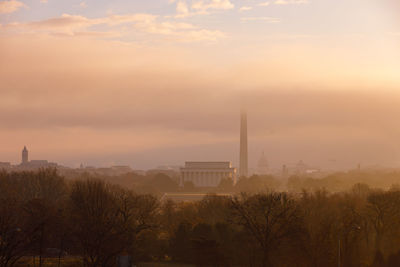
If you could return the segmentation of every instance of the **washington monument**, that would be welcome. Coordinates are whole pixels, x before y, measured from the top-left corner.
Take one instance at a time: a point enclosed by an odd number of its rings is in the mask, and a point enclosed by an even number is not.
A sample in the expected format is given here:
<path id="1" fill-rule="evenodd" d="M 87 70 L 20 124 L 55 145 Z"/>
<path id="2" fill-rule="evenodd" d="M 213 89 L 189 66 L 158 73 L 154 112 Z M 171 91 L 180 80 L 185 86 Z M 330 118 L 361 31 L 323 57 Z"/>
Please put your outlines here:
<path id="1" fill-rule="evenodd" d="M 247 114 L 245 110 L 241 110 L 240 134 L 240 156 L 239 171 L 240 177 L 247 177 L 248 175 L 248 150 L 247 129 Z"/>

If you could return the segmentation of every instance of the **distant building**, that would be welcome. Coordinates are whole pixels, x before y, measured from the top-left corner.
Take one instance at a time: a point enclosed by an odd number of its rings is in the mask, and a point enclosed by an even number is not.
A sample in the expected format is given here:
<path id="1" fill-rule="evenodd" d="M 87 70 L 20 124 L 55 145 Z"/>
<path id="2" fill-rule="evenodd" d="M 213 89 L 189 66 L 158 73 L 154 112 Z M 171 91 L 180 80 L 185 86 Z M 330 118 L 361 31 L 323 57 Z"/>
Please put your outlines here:
<path id="1" fill-rule="evenodd" d="M 21 164 L 27 164 L 29 162 L 28 157 L 28 151 L 25 145 L 24 148 L 22 151 L 22 159 Z"/>
<path id="2" fill-rule="evenodd" d="M 269 169 L 268 162 L 265 156 L 264 151 L 263 151 L 261 156 L 258 162 L 257 167 L 257 174 L 261 175 L 265 175 L 269 173 Z"/>
<path id="3" fill-rule="evenodd" d="M 217 187 L 220 183 L 222 179 L 227 178 L 232 179 L 234 184 L 236 183 L 236 169 L 232 167 L 231 162 L 185 162 L 185 167 L 181 168 L 181 173 L 180 186 L 184 186 L 185 182 L 192 182 L 194 186 L 199 187 Z"/>
<path id="4" fill-rule="evenodd" d="M 85 166 L 81 163 L 80 166 L 76 171 L 80 173 L 85 173 L 95 175 L 114 176 L 118 176 L 127 174 L 133 172 L 133 171 L 130 166 L 120 165 L 108 167 L 104 167 L 98 168 L 91 166 Z"/>
<path id="5" fill-rule="evenodd" d="M 130 166 L 120 165 L 116 166 L 112 166 L 111 168 L 114 173 L 114 174 L 119 175 L 121 175 L 129 173 L 133 171 Z"/>
<path id="6" fill-rule="evenodd" d="M 31 170 L 35 169 L 52 167 L 56 167 L 59 166 L 55 163 L 49 162 L 46 160 L 33 160 L 29 161 L 28 153 L 29 153 L 25 145 L 24 148 L 22 151 L 22 160 L 21 164 L 17 167 L 17 170 Z"/>
<path id="7" fill-rule="evenodd" d="M 301 160 L 296 164 L 295 169 L 295 174 L 299 175 L 304 174 L 306 173 L 309 167 Z"/>
<path id="8" fill-rule="evenodd" d="M 304 176 L 304 175 L 312 177 L 317 177 L 321 175 L 322 173 L 319 167 L 312 167 L 300 160 L 299 162 L 294 165 L 288 166 L 287 165 L 283 165 L 282 170 L 282 177 L 289 177 L 287 176 L 295 175 Z"/>
<path id="9" fill-rule="evenodd" d="M 12 166 L 10 162 L 0 162 L 0 170 L 7 170 L 11 169 Z"/>
<path id="10" fill-rule="evenodd" d="M 34 169 L 45 168 L 54 167 L 54 168 L 58 166 L 57 163 L 48 162 L 47 160 L 32 160 L 25 164 L 22 165 L 30 169 Z"/>

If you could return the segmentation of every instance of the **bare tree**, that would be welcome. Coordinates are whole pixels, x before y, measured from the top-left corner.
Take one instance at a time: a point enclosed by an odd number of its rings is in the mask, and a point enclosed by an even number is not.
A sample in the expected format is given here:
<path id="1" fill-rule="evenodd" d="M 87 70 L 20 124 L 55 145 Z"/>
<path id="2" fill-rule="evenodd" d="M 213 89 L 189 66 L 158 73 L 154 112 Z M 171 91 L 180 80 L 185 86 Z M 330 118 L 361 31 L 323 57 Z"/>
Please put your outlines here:
<path id="1" fill-rule="evenodd" d="M 159 203 L 157 199 L 150 195 L 137 195 L 131 191 L 118 188 L 115 188 L 114 194 L 118 210 L 118 223 L 117 227 L 120 232 L 124 233 L 123 245 L 122 250 L 129 251 L 133 254 L 135 253 L 141 233 L 147 230 L 151 230 L 158 226 L 156 220 L 156 215 L 158 211 Z"/>
<path id="2" fill-rule="evenodd" d="M 242 226 L 251 234 L 261 247 L 263 254 L 262 266 L 272 266 L 272 252 L 278 250 L 285 241 L 296 237 L 299 233 L 301 228 L 298 208 L 296 202 L 284 193 L 269 193 L 265 194 L 247 195 L 242 193 L 240 197 L 234 197 L 231 203 L 237 223 Z"/>
<path id="3" fill-rule="evenodd" d="M 145 195 L 136 195 L 129 191 L 123 190 L 117 187 L 107 184 L 100 180 L 88 180 L 84 181 L 77 181 L 72 185 L 71 200 L 71 213 L 76 224 L 74 228 L 75 236 L 81 247 L 85 266 L 95 267 L 99 266 L 106 267 L 114 265 L 116 256 L 122 252 L 132 248 L 138 234 L 142 231 L 151 228 L 151 219 L 155 212 L 157 205 L 157 200 L 153 197 Z"/>
<path id="4" fill-rule="evenodd" d="M 399 234 L 400 220 L 400 191 L 390 191 L 388 192 L 375 192 L 370 194 L 367 199 L 368 201 L 368 207 L 367 215 L 370 223 L 375 233 L 375 249 L 378 251 L 384 249 L 383 244 L 384 239 L 389 237 L 391 235 L 396 236 L 394 235 Z M 392 246 L 389 244 L 392 249 L 397 249 Z"/>
<path id="5" fill-rule="evenodd" d="M 25 255 L 29 246 L 27 239 L 29 237 L 29 233 L 27 233 L 23 226 L 23 219 L 21 215 L 22 211 L 19 203 L 14 199 L 0 199 L 0 267 L 4 267 L 13 266 L 21 257 Z"/>

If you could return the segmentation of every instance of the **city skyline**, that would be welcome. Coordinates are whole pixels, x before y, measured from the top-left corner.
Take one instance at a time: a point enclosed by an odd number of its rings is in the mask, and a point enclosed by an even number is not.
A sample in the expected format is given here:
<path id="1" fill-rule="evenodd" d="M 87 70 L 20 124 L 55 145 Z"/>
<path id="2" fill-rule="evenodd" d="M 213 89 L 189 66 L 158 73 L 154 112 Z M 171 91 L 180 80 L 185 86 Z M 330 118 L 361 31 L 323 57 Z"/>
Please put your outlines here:
<path id="1" fill-rule="evenodd" d="M 0 267 L 35 266 L 127 267 L 140 266 L 209 266 L 400 267 L 400 110 L 400 0 L 37 0 L 0 0 Z"/>

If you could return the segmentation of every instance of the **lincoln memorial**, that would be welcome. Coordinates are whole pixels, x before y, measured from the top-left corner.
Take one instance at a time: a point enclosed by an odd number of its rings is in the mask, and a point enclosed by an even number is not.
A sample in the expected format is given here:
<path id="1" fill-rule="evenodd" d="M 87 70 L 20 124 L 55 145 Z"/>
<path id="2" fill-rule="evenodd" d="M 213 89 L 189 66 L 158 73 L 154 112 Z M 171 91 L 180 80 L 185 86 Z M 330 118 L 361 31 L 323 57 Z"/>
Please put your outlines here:
<path id="1" fill-rule="evenodd" d="M 181 173 L 180 186 L 184 186 L 184 182 L 191 182 L 197 187 L 217 187 L 222 179 L 227 178 L 231 178 L 234 184 L 236 182 L 236 169 L 232 167 L 231 162 L 185 162 L 185 167 L 181 168 Z"/>

